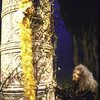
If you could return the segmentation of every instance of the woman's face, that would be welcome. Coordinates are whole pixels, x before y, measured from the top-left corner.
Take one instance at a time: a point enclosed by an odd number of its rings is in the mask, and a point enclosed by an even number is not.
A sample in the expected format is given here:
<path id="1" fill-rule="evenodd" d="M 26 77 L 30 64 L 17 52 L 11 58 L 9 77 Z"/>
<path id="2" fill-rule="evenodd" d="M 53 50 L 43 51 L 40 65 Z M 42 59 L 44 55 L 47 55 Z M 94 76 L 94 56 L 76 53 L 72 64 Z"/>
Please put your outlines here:
<path id="1" fill-rule="evenodd" d="M 78 81 L 80 78 L 80 74 L 81 74 L 80 70 L 74 70 L 72 77 L 72 78 L 74 81 Z"/>

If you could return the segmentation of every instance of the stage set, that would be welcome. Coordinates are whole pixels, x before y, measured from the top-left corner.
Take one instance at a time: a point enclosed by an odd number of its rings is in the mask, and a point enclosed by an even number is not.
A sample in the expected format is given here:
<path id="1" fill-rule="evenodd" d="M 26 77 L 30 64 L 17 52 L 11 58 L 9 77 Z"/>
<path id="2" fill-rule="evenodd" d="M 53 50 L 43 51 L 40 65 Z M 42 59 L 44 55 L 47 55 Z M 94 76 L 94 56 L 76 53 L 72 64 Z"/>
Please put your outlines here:
<path id="1" fill-rule="evenodd" d="M 64 94 L 65 89 L 69 88 L 71 80 L 77 81 L 73 77 L 74 73 L 73 69 L 74 70 L 78 69 L 79 70 L 82 69 L 81 74 L 88 80 L 93 83 L 93 88 L 84 86 L 86 90 L 90 89 L 89 95 L 93 92 L 92 96 L 88 96 L 88 98 L 92 98 L 93 100 L 97 100 L 94 95 L 96 87 L 98 93 L 98 89 L 97 87 L 98 83 L 99 63 L 98 51 L 99 47 L 97 30 L 96 26 L 97 20 L 97 1 L 95 0 L 82 1 L 80 0 L 75 1 L 71 0 L 3 0 L 0 1 L 1 5 L 1 26 L 0 55 L 1 53 L 0 61 L 1 59 L 0 66 L 0 100 L 68 100 L 91 100 L 89 99 L 83 99 L 83 96 L 77 98 L 75 94 L 72 99 L 69 97 L 64 97 L 66 94 Z M 67 94 L 71 94 L 66 90 Z M 79 69 L 76 66 L 79 65 Z M 88 74 L 86 77 L 86 72 Z M 86 69 L 83 67 L 86 66 Z M 90 78 L 86 78 L 89 76 Z"/>

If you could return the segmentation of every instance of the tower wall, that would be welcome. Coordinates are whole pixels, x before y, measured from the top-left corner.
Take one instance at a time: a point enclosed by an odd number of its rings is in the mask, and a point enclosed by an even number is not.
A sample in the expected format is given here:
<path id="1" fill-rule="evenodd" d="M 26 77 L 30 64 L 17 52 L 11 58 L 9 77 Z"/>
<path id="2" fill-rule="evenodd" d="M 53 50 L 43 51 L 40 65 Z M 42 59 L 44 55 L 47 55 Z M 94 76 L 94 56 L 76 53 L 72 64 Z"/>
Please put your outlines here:
<path id="1" fill-rule="evenodd" d="M 20 49 L 19 44 L 20 40 L 19 35 L 19 31 L 18 24 L 15 20 L 16 12 L 18 9 L 18 4 L 19 0 L 2 0 L 2 25 L 1 44 L 1 50 L 0 48 L 1 54 L 1 98 L 5 100 L 24 100 L 23 97 L 23 90 L 21 86 L 21 77 L 22 73 L 20 65 L 20 55 L 19 57 Z M 41 100 L 55 100 L 54 94 L 53 83 L 54 82 L 53 75 L 53 62 L 54 50 L 52 42 L 52 38 L 53 34 L 51 22 L 52 17 L 51 14 L 51 8 L 50 1 L 48 0 L 40 0 L 40 3 L 41 7 L 39 6 L 37 9 L 36 16 L 33 17 L 33 24 L 35 25 L 32 25 L 33 37 L 33 43 L 34 61 L 34 66 L 36 74 L 37 82 L 38 80 L 37 89 L 37 100 L 39 100 L 41 97 Z M 40 23 L 38 21 L 41 20 Z"/>
<path id="2" fill-rule="evenodd" d="M 0 48 L 1 54 L 1 85 L 0 83 L 1 87 L 1 98 L 4 100 L 16 100 L 14 99 L 20 100 L 18 99 L 22 98 L 23 93 L 23 89 L 21 88 L 20 81 L 21 69 L 19 65 L 20 59 L 19 53 L 20 51 L 19 44 L 19 40 L 18 27 L 14 25 L 14 17 L 16 12 L 18 8 L 18 4 L 19 0 L 2 0 L 2 26 L 1 43 L 1 50 Z"/>

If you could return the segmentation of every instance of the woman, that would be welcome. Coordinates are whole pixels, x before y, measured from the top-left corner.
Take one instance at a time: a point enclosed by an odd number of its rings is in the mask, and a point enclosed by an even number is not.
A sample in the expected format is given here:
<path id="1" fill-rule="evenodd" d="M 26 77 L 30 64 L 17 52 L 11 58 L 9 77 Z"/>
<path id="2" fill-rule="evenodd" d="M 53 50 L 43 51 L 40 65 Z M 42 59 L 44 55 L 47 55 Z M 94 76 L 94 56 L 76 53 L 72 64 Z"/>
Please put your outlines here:
<path id="1" fill-rule="evenodd" d="M 98 84 L 94 78 L 92 74 L 89 70 L 88 68 L 81 64 L 79 64 L 79 65 L 75 67 L 72 75 L 72 81 L 68 89 L 64 89 L 56 88 L 56 90 L 57 98 L 59 95 L 60 100 L 97 100 L 97 88 Z"/>

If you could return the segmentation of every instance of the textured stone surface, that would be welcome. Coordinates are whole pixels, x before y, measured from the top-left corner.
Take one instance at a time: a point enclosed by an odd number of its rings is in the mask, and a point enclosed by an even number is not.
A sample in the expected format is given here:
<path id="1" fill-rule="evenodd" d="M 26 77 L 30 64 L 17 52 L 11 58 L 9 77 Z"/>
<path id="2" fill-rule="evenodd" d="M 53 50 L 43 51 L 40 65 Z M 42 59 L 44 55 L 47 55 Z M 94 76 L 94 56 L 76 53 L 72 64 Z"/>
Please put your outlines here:
<path id="1" fill-rule="evenodd" d="M 15 30 L 14 25 L 15 27 L 14 22 L 15 18 L 14 20 L 15 11 L 16 12 L 18 8 L 18 4 L 17 4 L 19 0 L 3 0 L 2 3 L 2 27 L 1 44 L 1 50 L 0 48 L 1 54 L 1 91 L 2 89 L 1 94 L 1 99 L 4 100 L 20 100 L 18 99 L 23 98 L 23 90 L 20 84 L 21 76 L 21 67 L 19 66 L 20 60 L 19 51 L 20 53 L 19 42 L 19 37 L 18 30 Z M 19 28 L 17 27 L 16 27 L 17 29 Z"/>
<path id="2" fill-rule="evenodd" d="M 42 7 L 38 7 L 37 12 L 38 12 L 36 16 L 33 17 L 33 24 L 32 22 L 33 34 L 33 42 L 34 40 L 33 44 L 34 56 L 34 61 L 36 68 L 36 73 L 38 84 L 38 88 L 37 95 L 38 93 L 38 98 L 41 98 L 43 100 L 55 100 L 53 84 L 54 80 L 54 78 L 53 73 L 54 75 L 53 69 L 54 65 L 53 67 L 53 61 L 54 51 L 55 53 L 52 41 L 53 33 L 54 35 L 53 30 L 53 23 L 51 23 L 52 21 L 51 9 L 51 5 L 49 0 L 41 0 L 40 2 L 40 6 Z M 35 17 L 36 19 L 36 21 L 34 21 Z M 38 23 L 35 22 L 37 21 Z M 39 95 L 40 94 L 42 95 Z"/>
<path id="3" fill-rule="evenodd" d="M 3 94 L 1 92 L 1 95 L 2 99 L 7 100 L 23 100 L 23 88 L 22 90 L 20 83 L 21 77 L 22 71 L 21 73 L 21 68 L 19 65 L 20 61 L 20 57 L 19 55 L 20 51 L 19 44 L 20 40 L 19 39 L 19 29 L 15 19 L 17 8 L 18 10 L 18 4 L 17 4 L 19 0 L 3 0 L 2 15 L 2 30 L 1 47 L 0 52 L 1 50 L 1 81 L 2 85 L 1 86 Z M 38 81 L 37 100 L 40 98 L 42 99 L 40 100 L 55 100 L 54 94 L 53 83 L 54 82 L 53 75 L 53 62 L 54 50 L 52 42 L 52 38 L 53 32 L 51 28 L 51 20 L 52 18 L 50 13 L 51 11 L 51 6 L 49 0 L 41 0 L 40 3 L 40 4 L 43 9 L 38 8 L 36 16 L 37 19 L 34 20 L 35 16 L 33 18 L 33 24 L 35 25 L 32 25 L 33 31 L 33 45 L 34 59 L 34 63 L 37 81 Z M 42 20 L 40 22 L 39 24 L 38 20 Z M 37 24 L 36 22 L 37 20 Z M 41 89 L 42 87 L 42 91 Z"/>

